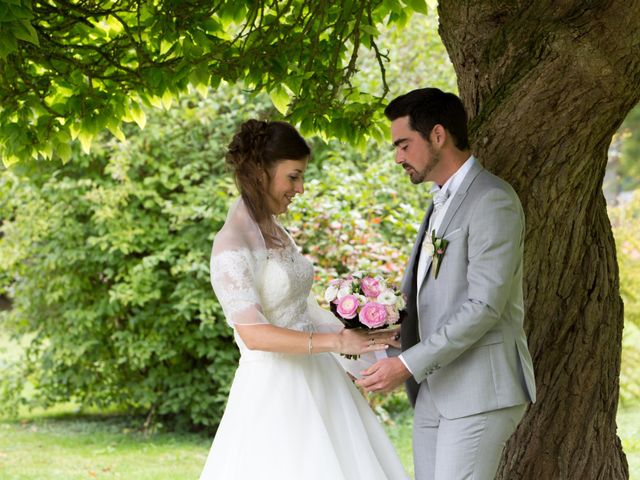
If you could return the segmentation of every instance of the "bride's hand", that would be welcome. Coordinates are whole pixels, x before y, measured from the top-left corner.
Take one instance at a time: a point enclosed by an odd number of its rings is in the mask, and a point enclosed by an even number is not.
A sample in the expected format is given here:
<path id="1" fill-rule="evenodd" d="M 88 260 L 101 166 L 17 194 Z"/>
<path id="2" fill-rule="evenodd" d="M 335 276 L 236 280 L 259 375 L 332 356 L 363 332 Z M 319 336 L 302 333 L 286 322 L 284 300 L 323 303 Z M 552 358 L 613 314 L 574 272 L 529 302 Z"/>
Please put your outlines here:
<path id="1" fill-rule="evenodd" d="M 339 353 L 350 355 L 358 355 L 369 352 L 386 350 L 388 345 L 392 343 L 397 332 L 395 331 L 369 331 L 361 329 L 344 329 L 338 334 L 339 346 Z"/>
<path id="2" fill-rule="evenodd" d="M 393 334 L 392 340 L 388 343 L 388 345 L 397 349 L 401 349 L 400 334 L 400 328 L 396 328 L 396 329 L 390 331 L 390 333 L 394 333 Z"/>

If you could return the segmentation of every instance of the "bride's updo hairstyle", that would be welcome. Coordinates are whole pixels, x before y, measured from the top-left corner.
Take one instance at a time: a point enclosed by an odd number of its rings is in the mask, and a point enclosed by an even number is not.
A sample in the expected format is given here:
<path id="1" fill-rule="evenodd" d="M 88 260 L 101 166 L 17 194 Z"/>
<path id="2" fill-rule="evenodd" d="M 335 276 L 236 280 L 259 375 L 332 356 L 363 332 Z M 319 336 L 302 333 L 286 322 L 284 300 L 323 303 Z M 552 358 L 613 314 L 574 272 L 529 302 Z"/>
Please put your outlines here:
<path id="1" fill-rule="evenodd" d="M 232 168 L 237 186 L 244 201 L 253 219 L 259 224 L 269 223 L 271 216 L 265 197 L 271 179 L 269 171 L 281 160 L 304 160 L 310 156 L 311 151 L 307 143 L 294 127 L 287 123 L 278 121 L 261 121 L 252 119 L 244 122 L 229 144 L 226 159 L 227 164 Z"/>

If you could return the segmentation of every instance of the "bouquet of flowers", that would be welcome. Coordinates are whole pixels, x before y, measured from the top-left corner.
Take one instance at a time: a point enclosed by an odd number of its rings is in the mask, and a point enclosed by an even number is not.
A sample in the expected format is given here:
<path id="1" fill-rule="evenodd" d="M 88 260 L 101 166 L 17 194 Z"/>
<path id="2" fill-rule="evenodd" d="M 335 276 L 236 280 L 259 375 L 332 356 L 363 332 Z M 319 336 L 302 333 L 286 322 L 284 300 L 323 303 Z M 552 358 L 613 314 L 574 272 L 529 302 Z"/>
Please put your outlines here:
<path id="1" fill-rule="evenodd" d="M 381 276 L 375 276 L 360 272 L 355 272 L 343 278 L 332 280 L 325 292 L 324 298 L 329 303 L 332 313 L 348 328 L 381 329 L 401 322 L 405 313 L 405 298 L 394 286 L 390 286 Z"/>

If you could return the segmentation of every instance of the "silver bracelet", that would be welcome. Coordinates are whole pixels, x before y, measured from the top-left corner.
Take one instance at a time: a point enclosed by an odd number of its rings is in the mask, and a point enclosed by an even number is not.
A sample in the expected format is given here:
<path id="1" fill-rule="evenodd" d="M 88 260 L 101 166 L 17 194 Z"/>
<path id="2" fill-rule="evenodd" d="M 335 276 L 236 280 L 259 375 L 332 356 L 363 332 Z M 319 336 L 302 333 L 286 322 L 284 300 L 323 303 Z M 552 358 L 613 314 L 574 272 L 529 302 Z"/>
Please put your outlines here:
<path id="1" fill-rule="evenodd" d="M 311 355 L 313 350 L 312 340 L 313 336 L 313 332 L 310 332 L 308 342 L 308 354 Z"/>

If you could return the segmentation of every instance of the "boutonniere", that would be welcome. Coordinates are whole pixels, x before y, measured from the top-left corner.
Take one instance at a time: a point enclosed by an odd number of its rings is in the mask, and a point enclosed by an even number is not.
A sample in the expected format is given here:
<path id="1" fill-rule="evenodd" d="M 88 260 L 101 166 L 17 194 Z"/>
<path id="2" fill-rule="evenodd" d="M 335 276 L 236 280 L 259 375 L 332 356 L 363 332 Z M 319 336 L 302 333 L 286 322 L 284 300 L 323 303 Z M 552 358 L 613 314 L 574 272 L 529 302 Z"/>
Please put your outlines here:
<path id="1" fill-rule="evenodd" d="M 432 270 L 435 278 L 437 278 L 438 274 L 441 264 L 443 258 L 449 241 L 442 238 L 436 237 L 435 230 L 432 230 L 432 244 L 433 248 L 432 261 Z"/>

